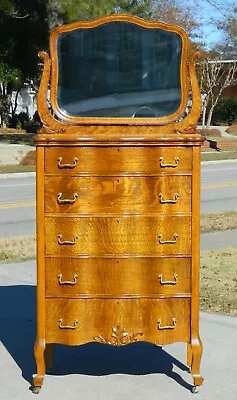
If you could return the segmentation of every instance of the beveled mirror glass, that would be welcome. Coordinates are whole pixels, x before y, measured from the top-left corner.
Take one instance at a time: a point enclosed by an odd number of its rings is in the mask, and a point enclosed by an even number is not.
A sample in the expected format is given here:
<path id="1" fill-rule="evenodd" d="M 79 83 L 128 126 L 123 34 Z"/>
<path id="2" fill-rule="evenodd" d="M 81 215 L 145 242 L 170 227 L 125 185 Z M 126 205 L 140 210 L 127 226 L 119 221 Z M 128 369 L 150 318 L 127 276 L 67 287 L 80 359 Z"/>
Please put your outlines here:
<path id="1" fill-rule="evenodd" d="M 149 28 L 125 21 L 114 21 L 90 28 L 78 28 L 71 31 L 62 32 L 56 39 L 56 47 L 58 67 L 56 97 L 59 110 L 64 115 L 73 117 L 120 118 L 153 118 L 157 119 L 175 114 L 181 105 L 182 99 L 181 76 L 182 38 L 177 32 L 165 30 L 158 28 Z"/>

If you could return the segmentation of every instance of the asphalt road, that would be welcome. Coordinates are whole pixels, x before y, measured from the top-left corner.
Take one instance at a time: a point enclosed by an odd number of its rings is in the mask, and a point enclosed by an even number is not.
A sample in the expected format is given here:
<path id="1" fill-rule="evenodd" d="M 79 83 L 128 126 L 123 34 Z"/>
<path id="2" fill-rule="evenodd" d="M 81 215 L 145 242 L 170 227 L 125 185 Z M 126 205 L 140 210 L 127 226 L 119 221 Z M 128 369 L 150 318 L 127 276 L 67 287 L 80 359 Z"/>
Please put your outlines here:
<path id="1" fill-rule="evenodd" d="M 209 163 L 203 163 L 201 169 L 201 213 L 205 213 L 231 211 L 237 211 L 237 159 L 235 162 Z"/>
<path id="2" fill-rule="evenodd" d="M 24 178 L 18 178 L 0 179 L 0 238 L 4 238 L 16 236 L 30 235 L 35 233 L 35 176 L 29 176 Z"/>
<path id="3" fill-rule="evenodd" d="M 35 234 L 35 176 L 30 176 L 22 178 L 17 178 L 0 179 L 0 238 L 24 235 Z M 201 213 L 228 211 L 237 211 L 237 162 L 226 162 L 222 163 L 203 163 L 201 169 Z"/>

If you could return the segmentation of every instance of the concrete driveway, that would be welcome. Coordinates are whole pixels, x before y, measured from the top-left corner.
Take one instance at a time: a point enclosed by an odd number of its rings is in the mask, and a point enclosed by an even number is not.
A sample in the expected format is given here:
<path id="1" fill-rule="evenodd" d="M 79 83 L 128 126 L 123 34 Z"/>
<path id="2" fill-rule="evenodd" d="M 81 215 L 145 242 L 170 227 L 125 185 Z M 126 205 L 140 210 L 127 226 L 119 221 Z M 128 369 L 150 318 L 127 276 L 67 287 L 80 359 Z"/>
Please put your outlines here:
<path id="1" fill-rule="evenodd" d="M 77 347 L 55 346 L 55 361 L 53 375 L 46 375 L 43 386 L 39 395 L 39 399 L 72 400 L 80 399 L 87 400 L 158 400 L 183 400 L 196 398 L 200 400 L 216 400 L 225 398 L 229 400 L 237 400 L 237 382 L 236 378 L 237 364 L 237 319 L 231 317 L 201 313 L 200 332 L 204 348 L 201 371 L 205 380 L 198 394 L 191 394 L 192 379 L 186 366 L 186 345 L 182 343 L 176 343 L 162 348 L 149 344 L 141 342 L 125 347 L 116 348 L 94 343 Z M 32 380 L 32 375 L 35 371 L 35 364 L 33 354 L 33 346 L 36 332 L 35 309 L 36 304 L 35 269 L 35 260 L 22 263 L 12 264 L 0 264 L 0 302 L 1 306 L 0 319 L 0 399 L 19 400 L 32 399 L 33 393 L 29 390 Z"/>

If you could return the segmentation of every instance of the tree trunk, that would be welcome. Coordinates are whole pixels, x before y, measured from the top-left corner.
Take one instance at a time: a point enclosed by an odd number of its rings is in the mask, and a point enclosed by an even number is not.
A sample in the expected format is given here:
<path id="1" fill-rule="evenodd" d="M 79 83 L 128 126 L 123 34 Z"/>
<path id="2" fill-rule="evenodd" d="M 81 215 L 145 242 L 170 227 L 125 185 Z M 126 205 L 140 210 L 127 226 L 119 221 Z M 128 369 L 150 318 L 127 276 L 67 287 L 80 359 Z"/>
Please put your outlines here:
<path id="1" fill-rule="evenodd" d="M 203 105 L 202 121 L 202 129 L 206 128 L 205 127 L 206 118 L 207 104 L 206 100 L 205 98 Z"/>
<path id="2" fill-rule="evenodd" d="M 209 129 L 211 124 L 213 112 L 214 110 L 214 106 L 212 106 L 209 111 L 206 125 L 206 129 Z"/>

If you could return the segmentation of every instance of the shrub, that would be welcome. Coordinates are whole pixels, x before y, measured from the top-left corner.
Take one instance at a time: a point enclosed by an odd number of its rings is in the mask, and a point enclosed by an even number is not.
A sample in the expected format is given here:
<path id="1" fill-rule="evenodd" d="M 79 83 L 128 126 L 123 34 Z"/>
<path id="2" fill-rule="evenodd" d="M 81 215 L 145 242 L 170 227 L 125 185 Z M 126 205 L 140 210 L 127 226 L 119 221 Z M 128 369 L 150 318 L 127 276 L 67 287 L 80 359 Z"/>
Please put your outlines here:
<path id="1" fill-rule="evenodd" d="M 26 130 L 29 133 L 37 133 L 41 126 L 41 124 L 37 111 L 34 115 L 32 119 L 30 119 L 27 113 L 23 112 L 20 113 L 11 118 L 10 125 L 11 128 L 22 129 Z"/>
<path id="2" fill-rule="evenodd" d="M 237 98 L 226 97 L 221 99 L 220 99 L 214 110 L 213 115 L 213 121 L 216 123 L 220 122 L 224 123 L 225 122 L 229 124 L 232 124 L 233 122 L 237 122 Z"/>

